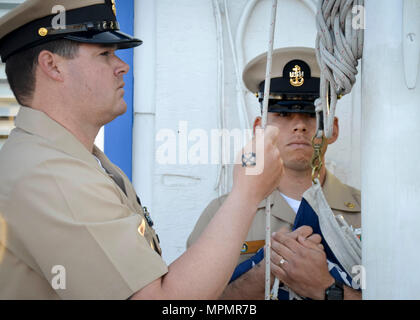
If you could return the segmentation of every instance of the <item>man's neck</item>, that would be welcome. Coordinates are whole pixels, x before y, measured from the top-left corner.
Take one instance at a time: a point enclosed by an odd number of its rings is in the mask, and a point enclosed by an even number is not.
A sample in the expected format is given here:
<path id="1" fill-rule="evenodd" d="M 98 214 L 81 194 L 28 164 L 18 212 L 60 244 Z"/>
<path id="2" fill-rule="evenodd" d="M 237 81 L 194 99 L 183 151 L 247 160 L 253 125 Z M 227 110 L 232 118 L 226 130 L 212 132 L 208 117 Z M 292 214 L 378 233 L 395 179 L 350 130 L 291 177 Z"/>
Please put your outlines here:
<path id="1" fill-rule="evenodd" d="M 66 126 L 62 124 L 68 130 L 75 136 L 77 140 L 83 144 L 90 153 L 93 153 L 94 142 L 97 135 L 99 131 L 99 129 L 94 129 L 93 127 L 91 131 L 90 129 L 90 132 L 78 130 L 74 127 L 66 127 Z"/>
<path id="2" fill-rule="evenodd" d="M 39 107 L 35 105 L 33 108 L 40 111 L 44 112 L 50 118 L 58 123 L 65 128 L 72 134 L 74 135 L 77 140 L 85 146 L 88 151 L 92 153 L 95 139 L 100 129 L 99 127 L 95 127 L 81 121 L 75 118 L 73 118 L 71 114 L 66 114 L 58 109 L 52 108 L 46 108 L 45 106 Z"/>
<path id="3" fill-rule="evenodd" d="M 288 197 L 300 201 L 304 192 L 311 187 L 312 183 L 312 170 L 298 171 L 286 168 L 285 169 L 277 189 L 279 191 Z M 320 181 L 323 186 L 324 180 L 325 182 L 326 170 L 324 165 L 320 173 Z"/>

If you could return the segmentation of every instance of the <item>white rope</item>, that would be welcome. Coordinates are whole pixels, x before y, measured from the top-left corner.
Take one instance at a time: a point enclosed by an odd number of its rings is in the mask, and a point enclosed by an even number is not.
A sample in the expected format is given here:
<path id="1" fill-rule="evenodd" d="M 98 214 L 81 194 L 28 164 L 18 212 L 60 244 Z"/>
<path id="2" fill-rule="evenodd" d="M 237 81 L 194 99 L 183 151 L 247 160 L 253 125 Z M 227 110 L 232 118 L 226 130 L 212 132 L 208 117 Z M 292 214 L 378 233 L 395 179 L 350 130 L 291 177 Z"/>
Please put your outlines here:
<path id="1" fill-rule="evenodd" d="M 236 79 L 237 103 L 238 113 L 240 122 L 244 135 L 243 141 L 247 142 L 252 137 L 247 135 L 247 129 L 249 129 L 250 123 L 246 106 L 243 87 L 242 82 L 242 75 L 238 62 L 237 53 L 233 38 L 229 12 L 227 4 L 227 0 L 224 0 L 224 10 L 229 40 L 230 47 L 231 49 L 234 67 Z"/>
<path id="2" fill-rule="evenodd" d="M 251 130 L 249 130 L 250 126 L 250 122 L 246 105 L 245 98 L 245 91 L 243 90 L 242 77 L 242 70 L 240 70 L 237 57 L 238 55 L 233 39 L 231 23 L 227 1 L 228 0 L 223 0 L 224 6 L 224 14 L 227 28 L 227 32 L 232 56 L 235 74 L 236 82 L 236 106 L 242 132 L 242 137 L 243 147 L 252 137 Z M 228 170 L 229 168 L 226 164 L 225 169 L 225 182 L 226 188 L 228 188 L 230 176 Z"/>
<path id="3" fill-rule="evenodd" d="M 221 11 L 218 0 L 212 0 L 213 9 L 215 17 L 217 41 L 218 67 L 217 65 L 218 75 L 217 91 L 218 93 L 218 107 L 219 115 L 218 128 L 221 130 L 226 128 L 225 101 L 225 87 L 224 85 L 225 81 L 224 46 L 223 27 Z M 228 174 L 227 165 L 225 162 L 226 156 L 226 152 L 225 141 L 222 136 L 220 146 L 220 152 L 217 177 L 215 188 L 220 196 L 226 193 L 228 188 L 226 178 Z"/>
<path id="4" fill-rule="evenodd" d="M 315 101 L 318 122 L 317 137 L 320 138 L 324 133 L 327 138 L 331 138 L 333 131 L 333 126 L 337 101 L 339 97 L 350 93 L 356 80 L 358 60 L 362 57 L 364 32 L 362 28 L 355 28 L 353 22 L 354 16 L 352 11 L 354 6 L 364 6 L 364 0 L 320 0 L 318 4 L 318 10 L 316 18 L 318 33 L 316 41 L 316 52 L 318 63 L 321 69 L 320 86 L 320 98 Z M 319 115 L 321 111 L 323 112 L 324 126 L 324 132 L 319 127 Z"/>
<path id="5" fill-rule="evenodd" d="M 273 0 L 272 5 L 270 25 L 270 29 L 269 42 L 267 56 L 267 62 L 265 84 L 264 97 L 263 101 L 262 124 L 262 129 L 266 128 L 267 121 L 268 107 L 270 91 L 272 72 L 272 61 L 274 38 L 276 20 L 277 4 L 277 0 Z M 266 232 L 265 243 L 266 243 L 265 252 L 265 300 L 270 300 L 271 282 L 270 276 L 271 272 L 270 267 L 270 260 L 271 238 L 271 224 L 270 220 L 271 216 L 271 194 L 266 200 L 265 212 L 266 214 Z"/>
<path id="6" fill-rule="evenodd" d="M 342 216 L 335 216 L 330 207 L 325 197 L 320 184 L 318 180 L 314 185 L 305 192 L 303 196 L 317 214 L 322 235 L 337 259 L 348 274 L 351 275 L 353 266 L 357 265 L 361 265 L 362 253 L 361 241 L 357 238 L 352 230 Z"/>
<path id="7" fill-rule="evenodd" d="M 280 285 L 280 282 L 278 278 L 276 276 L 271 293 L 271 300 L 278 300 L 278 293 Z"/>
<path id="8" fill-rule="evenodd" d="M 227 31 L 230 47 L 232 53 L 234 69 L 236 81 L 236 93 L 237 101 L 236 105 L 240 123 L 243 131 L 243 142 L 250 140 L 251 136 L 249 128 L 251 123 L 249 119 L 245 97 L 246 92 L 243 87 L 242 81 L 243 59 L 243 47 L 238 45 L 238 37 L 235 44 L 233 38 L 231 24 L 229 13 L 227 0 L 212 0 L 213 9 L 215 17 L 218 49 L 218 96 L 221 98 L 218 100 L 219 120 L 219 129 L 227 129 L 226 120 L 225 85 L 225 64 L 223 16 L 226 22 Z M 218 166 L 216 182 L 215 187 L 218 191 L 219 196 L 226 194 L 230 188 L 229 173 L 229 165 L 226 161 L 229 150 L 226 150 L 226 141 L 222 135 L 220 147 L 220 155 L 221 162 Z M 237 34 L 242 44 L 244 31 L 250 15 L 258 0 L 252 0 L 252 5 L 247 5 L 239 23 Z M 223 6 L 220 5 L 220 1 L 223 1 Z"/>
<path id="9" fill-rule="evenodd" d="M 248 1 L 244 8 L 240 18 L 236 32 L 235 39 L 235 45 L 237 54 L 238 66 L 241 76 L 245 65 L 245 57 L 244 40 L 246 28 L 252 14 L 255 8 L 259 1 L 260 0 L 248 0 Z M 246 89 L 245 92 L 249 92 Z M 243 88 L 243 84 L 241 87 Z M 246 107 L 246 100 L 245 105 Z"/>

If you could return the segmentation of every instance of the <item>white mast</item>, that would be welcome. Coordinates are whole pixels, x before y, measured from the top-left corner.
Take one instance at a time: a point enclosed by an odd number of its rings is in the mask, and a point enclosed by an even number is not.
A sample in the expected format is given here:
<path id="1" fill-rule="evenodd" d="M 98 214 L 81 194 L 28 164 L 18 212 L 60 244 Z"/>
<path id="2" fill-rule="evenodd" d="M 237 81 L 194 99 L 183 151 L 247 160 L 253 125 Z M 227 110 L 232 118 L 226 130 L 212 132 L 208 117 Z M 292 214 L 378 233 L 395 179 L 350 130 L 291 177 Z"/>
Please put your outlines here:
<path id="1" fill-rule="evenodd" d="M 363 264 L 366 269 L 366 288 L 364 292 L 364 299 L 420 299 L 420 278 L 418 268 L 420 264 L 420 80 L 418 64 L 420 57 L 420 2 L 416 0 L 368 0 L 366 4 L 366 24 L 362 72 L 362 151 L 361 177 L 362 189 L 362 228 Z"/>

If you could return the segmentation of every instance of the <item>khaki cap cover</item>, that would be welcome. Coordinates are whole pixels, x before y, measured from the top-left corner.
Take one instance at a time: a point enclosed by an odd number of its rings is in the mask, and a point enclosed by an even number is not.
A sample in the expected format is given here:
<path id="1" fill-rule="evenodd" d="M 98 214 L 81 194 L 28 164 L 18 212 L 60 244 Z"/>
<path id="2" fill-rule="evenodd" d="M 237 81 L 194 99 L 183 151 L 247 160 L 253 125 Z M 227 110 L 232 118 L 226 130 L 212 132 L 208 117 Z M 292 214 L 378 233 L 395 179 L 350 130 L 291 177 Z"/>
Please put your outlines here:
<path id="1" fill-rule="evenodd" d="M 115 0 L 64 0 L 60 1 L 46 0 L 28 0 L 19 6 L 0 19 L 0 53 L 3 63 L 11 56 L 19 52 L 42 44 L 51 41 L 61 39 L 65 39 L 81 43 L 86 43 L 107 45 L 114 46 L 118 49 L 126 49 L 135 47 L 141 45 L 142 41 L 120 31 L 119 25 L 116 16 Z M 61 15 L 63 12 L 53 12 L 54 6 L 60 5 L 65 9 L 65 25 L 61 25 L 64 21 Z M 59 21 L 60 26 L 55 26 L 54 23 Z"/>
<path id="2" fill-rule="evenodd" d="M 272 64 L 272 78 L 283 77 L 283 69 L 288 62 L 296 59 L 305 61 L 309 66 L 311 70 L 311 77 L 320 77 L 320 69 L 316 59 L 316 56 L 314 48 L 304 47 L 287 47 L 285 48 L 280 48 L 273 51 Z M 254 93 L 258 93 L 261 82 L 265 81 L 266 73 L 267 53 L 263 53 L 250 61 L 246 66 L 243 72 L 243 81 L 248 90 Z"/>
<path id="3" fill-rule="evenodd" d="M 55 0 L 27 0 L 16 8 L 0 18 L 0 39 L 22 26 L 35 20 L 48 16 L 52 14 L 52 8 L 57 5 L 63 5 L 68 10 L 78 9 L 79 8 L 97 4 L 104 4 L 106 0 L 67 0 L 59 2 Z"/>

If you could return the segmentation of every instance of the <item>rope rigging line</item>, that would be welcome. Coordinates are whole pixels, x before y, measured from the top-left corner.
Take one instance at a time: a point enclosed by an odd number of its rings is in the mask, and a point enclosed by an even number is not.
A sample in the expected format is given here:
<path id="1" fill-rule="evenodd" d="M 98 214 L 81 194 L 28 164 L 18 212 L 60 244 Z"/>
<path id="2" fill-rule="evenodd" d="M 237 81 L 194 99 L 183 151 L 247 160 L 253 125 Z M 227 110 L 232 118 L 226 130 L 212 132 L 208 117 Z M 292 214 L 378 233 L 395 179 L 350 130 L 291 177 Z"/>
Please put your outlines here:
<path id="1" fill-rule="evenodd" d="M 218 52 L 218 96 L 222 98 L 218 100 L 219 119 L 219 129 L 223 130 L 227 128 L 227 108 L 225 98 L 225 84 L 226 74 L 224 61 L 226 57 L 224 47 L 224 25 L 225 25 L 231 51 L 233 62 L 236 86 L 236 105 L 241 127 L 243 134 L 242 138 L 244 142 L 248 141 L 251 137 L 250 122 L 245 99 L 245 92 L 242 84 L 243 56 L 244 56 L 242 44 L 246 26 L 250 15 L 256 4 L 260 0 L 253 0 L 248 2 L 240 19 L 235 41 L 234 42 L 227 0 L 212 0 L 213 11 L 215 16 Z M 219 196 L 226 194 L 229 190 L 230 186 L 229 175 L 229 164 L 227 163 L 228 155 L 225 138 L 222 135 L 220 147 L 220 162 L 218 169 L 215 189 L 218 189 Z M 224 17 L 225 24 L 222 22 Z M 219 4 L 223 1 L 223 5 Z"/>
<path id="2" fill-rule="evenodd" d="M 225 56 L 223 43 L 224 43 L 222 15 L 218 0 L 212 0 L 213 9 L 215 18 L 216 28 L 217 52 L 218 60 L 217 67 L 218 79 L 217 83 L 218 101 L 218 107 L 217 109 L 219 113 L 218 118 L 218 129 L 223 130 L 226 126 L 226 117 L 225 88 L 224 84 L 225 82 L 225 66 L 224 62 Z M 226 152 L 225 141 L 222 136 L 220 143 L 220 147 L 219 152 L 220 152 L 218 168 L 217 179 L 215 187 L 218 191 L 218 195 L 220 196 L 228 192 L 228 170 L 226 161 Z"/>
<path id="3" fill-rule="evenodd" d="M 364 0 L 320 0 L 318 3 L 318 11 L 316 17 L 316 21 L 318 33 L 316 40 L 316 52 L 317 60 L 321 70 L 320 85 L 320 98 L 315 101 L 317 117 L 317 138 L 321 138 L 323 133 L 327 139 L 332 136 L 337 100 L 343 96 L 351 92 L 352 88 L 356 81 L 358 61 L 362 56 L 363 50 L 364 29 L 358 25 L 355 25 L 354 15 L 360 7 L 364 6 Z M 323 122 L 320 116 L 321 111 L 323 114 Z"/>
<path id="4" fill-rule="evenodd" d="M 303 196 L 317 214 L 321 231 L 326 242 L 346 272 L 350 275 L 352 271 L 352 267 L 361 263 L 361 243 L 354 231 L 346 222 L 342 216 L 335 216 L 330 207 L 324 195 L 318 176 L 322 166 L 322 145 L 332 136 L 337 100 L 351 92 L 356 80 L 358 61 L 362 57 L 364 37 L 364 16 L 361 25 L 355 24 L 355 15 L 364 5 L 364 0 L 320 0 L 318 4 L 318 11 L 316 17 L 316 21 L 318 32 L 316 40 L 316 57 L 321 70 L 320 79 L 320 97 L 315 101 L 317 121 L 317 130 L 312 142 L 314 150 L 314 155 L 311 162 L 313 186 L 306 191 Z M 316 138 L 321 139 L 321 143 L 315 143 Z"/>
<path id="5" fill-rule="evenodd" d="M 269 101 L 270 91 L 272 72 L 272 60 L 274 39 L 276 19 L 277 7 L 277 0 L 273 0 L 272 5 L 270 25 L 270 29 L 269 42 L 267 56 L 267 62 L 265 84 L 263 104 L 262 121 L 262 129 L 266 129 L 268 110 L 268 105 Z M 270 267 L 270 260 L 271 238 L 271 224 L 270 220 L 271 216 L 271 194 L 266 200 L 265 212 L 266 216 L 266 234 L 265 241 L 266 245 L 265 250 L 265 300 L 270 300 L 271 296 L 271 281 L 270 276 L 271 272 Z"/>

